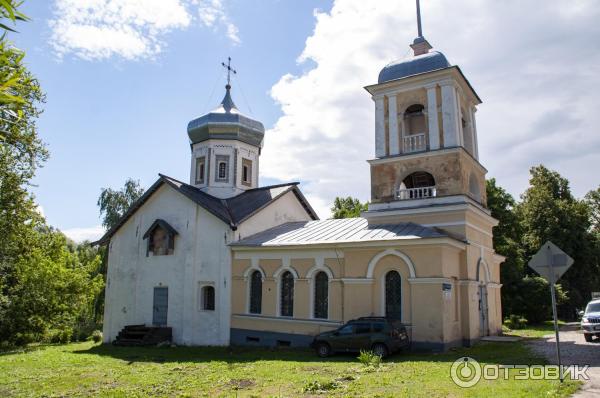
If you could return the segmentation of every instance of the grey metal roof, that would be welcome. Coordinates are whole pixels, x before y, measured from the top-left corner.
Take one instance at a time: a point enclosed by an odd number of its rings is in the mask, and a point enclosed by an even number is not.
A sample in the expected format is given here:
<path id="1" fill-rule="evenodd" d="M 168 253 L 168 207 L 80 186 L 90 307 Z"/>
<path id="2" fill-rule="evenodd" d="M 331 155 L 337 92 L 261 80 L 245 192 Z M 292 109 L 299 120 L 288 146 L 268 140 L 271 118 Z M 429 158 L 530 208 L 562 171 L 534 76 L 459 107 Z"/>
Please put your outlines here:
<path id="1" fill-rule="evenodd" d="M 418 56 L 411 56 L 408 58 L 390 63 L 379 72 L 378 83 L 381 83 L 423 73 L 447 68 L 451 66 L 451 65 L 443 54 L 437 51 L 432 51 Z"/>
<path id="2" fill-rule="evenodd" d="M 231 86 L 227 84 L 224 98 L 216 109 L 189 122 L 187 129 L 189 138 L 192 144 L 204 141 L 210 139 L 227 139 L 238 140 L 258 147 L 262 147 L 265 131 L 264 127 L 262 123 L 240 113 L 232 100 L 230 91 Z"/>
<path id="3" fill-rule="evenodd" d="M 382 224 L 369 226 L 366 218 L 350 218 L 348 219 L 337 219 L 303 222 L 289 222 L 251 236 L 231 244 L 231 246 L 268 247 L 281 246 L 312 245 L 334 243 L 342 243 L 415 239 L 436 238 L 448 237 L 450 236 L 439 230 L 413 223 L 405 222 L 394 224 Z"/>
<path id="4" fill-rule="evenodd" d="M 104 236 L 94 244 L 105 244 L 117 231 L 149 198 L 162 184 L 167 184 L 227 224 L 233 229 L 257 212 L 288 192 L 293 192 L 307 212 L 315 221 L 319 218 L 297 186 L 298 182 L 268 186 L 247 190 L 233 198 L 222 199 L 212 196 L 195 187 L 159 173 L 159 178 L 144 194 L 140 199 L 133 204 L 113 228 L 106 232 Z"/>

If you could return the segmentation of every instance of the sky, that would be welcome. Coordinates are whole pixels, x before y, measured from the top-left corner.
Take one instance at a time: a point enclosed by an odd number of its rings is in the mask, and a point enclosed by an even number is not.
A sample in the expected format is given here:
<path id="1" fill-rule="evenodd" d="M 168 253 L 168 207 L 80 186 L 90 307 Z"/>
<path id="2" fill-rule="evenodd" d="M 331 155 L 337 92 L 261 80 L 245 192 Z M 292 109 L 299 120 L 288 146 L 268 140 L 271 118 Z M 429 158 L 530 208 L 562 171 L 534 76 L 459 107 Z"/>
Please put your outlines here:
<path id="1" fill-rule="evenodd" d="M 39 80 L 47 98 L 37 127 L 52 156 L 36 176 L 34 194 L 48 222 L 75 240 L 97 239 L 103 232 L 96 202 L 102 187 L 120 188 L 129 177 L 149 188 L 160 172 L 187 182 L 189 178 L 190 150 L 186 130 L 187 122 L 217 106 L 224 93 L 225 71 L 220 64 L 230 56 L 235 70 L 232 95 L 241 111 L 263 122 L 267 130 L 260 166 L 260 185 L 300 180 L 302 190 L 322 218 L 327 218 L 335 196 L 354 196 L 366 202 L 370 191 L 368 160 L 374 157 L 374 105 L 364 86 L 376 83 L 379 70 L 391 61 L 409 56 L 409 46 L 416 35 L 415 2 L 411 0 L 50 0 L 41 2 L 28 0 L 22 9 L 33 21 L 17 25 L 19 32 L 8 37 L 26 52 L 26 63 Z M 527 188 L 529 167 L 542 163 L 569 178 L 574 195 L 581 197 L 600 184 L 595 169 L 600 161 L 600 23 L 600 9 L 594 0 L 503 0 L 422 0 L 424 37 L 454 65 L 459 65 L 483 101 L 476 113 L 480 160 L 493 178 L 517 198 Z"/>

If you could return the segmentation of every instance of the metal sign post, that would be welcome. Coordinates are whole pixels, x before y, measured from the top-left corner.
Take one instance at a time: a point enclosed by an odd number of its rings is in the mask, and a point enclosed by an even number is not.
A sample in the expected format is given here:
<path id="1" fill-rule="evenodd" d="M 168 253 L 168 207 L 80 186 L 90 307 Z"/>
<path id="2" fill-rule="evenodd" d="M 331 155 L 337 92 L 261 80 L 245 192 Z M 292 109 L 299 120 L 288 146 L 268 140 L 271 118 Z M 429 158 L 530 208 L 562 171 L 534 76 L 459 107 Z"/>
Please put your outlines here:
<path id="1" fill-rule="evenodd" d="M 563 382 L 563 376 L 560 349 L 559 331 L 557 315 L 556 300 L 555 284 L 560 278 L 569 268 L 573 264 L 574 260 L 565 253 L 559 248 L 551 242 L 547 242 L 532 258 L 528 265 L 549 282 L 552 302 L 552 306 L 556 343 L 557 359 L 559 370 L 559 375 L 561 383 Z"/>
<path id="2" fill-rule="evenodd" d="M 556 344 L 557 360 L 559 371 L 559 375 L 560 381 L 562 384 L 564 380 L 562 368 L 560 349 L 559 330 L 558 326 L 557 313 L 556 303 L 555 284 L 553 268 L 554 260 L 549 245 L 546 249 L 547 255 L 547 259 L 549 267 L 551 280 L 549 280 L 551 294 L 553 315 L 555 334 Z"/>

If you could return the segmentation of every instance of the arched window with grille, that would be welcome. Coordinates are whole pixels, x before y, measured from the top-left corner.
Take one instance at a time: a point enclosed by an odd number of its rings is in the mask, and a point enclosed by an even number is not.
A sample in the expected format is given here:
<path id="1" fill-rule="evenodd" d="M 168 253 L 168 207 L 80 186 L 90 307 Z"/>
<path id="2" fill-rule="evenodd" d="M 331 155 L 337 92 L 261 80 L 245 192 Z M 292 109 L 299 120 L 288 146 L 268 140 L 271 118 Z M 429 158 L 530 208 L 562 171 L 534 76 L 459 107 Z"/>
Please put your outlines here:
<path id="1" fill-rule="evenodd" d="M 401 320 L 402 311 L 401 304 L 402 306 L 401 293 L 401 275 L 396 271 L 391 270 L 385 276 L 385 316 L 387 317 Z"/>
<path id="2" fill-rule="evenodd" d="M 314 318 L 327 319 L 328 317 L 328 285 L 329 281 L 328 277 L 326 273 L 321 271 L 316 274 L 314 281 L 314 308 L 313 310 Z"/>
<path id="3" fill-rule="evenodd" d="M 261 314 L 262 298 L 262 276 L 260 271 L 255 271 L 251 274 L 250 283 L 250 295 L 249 312 L 253 314 Z"/>
<path id="4" fill-rule="evenodd" d="M 280 287 L 280 316 L 292 317 L 293 315 L 294 286 L 294 278 L 293 274 L 289 271 L 285 271 L 281 276 Z"/>

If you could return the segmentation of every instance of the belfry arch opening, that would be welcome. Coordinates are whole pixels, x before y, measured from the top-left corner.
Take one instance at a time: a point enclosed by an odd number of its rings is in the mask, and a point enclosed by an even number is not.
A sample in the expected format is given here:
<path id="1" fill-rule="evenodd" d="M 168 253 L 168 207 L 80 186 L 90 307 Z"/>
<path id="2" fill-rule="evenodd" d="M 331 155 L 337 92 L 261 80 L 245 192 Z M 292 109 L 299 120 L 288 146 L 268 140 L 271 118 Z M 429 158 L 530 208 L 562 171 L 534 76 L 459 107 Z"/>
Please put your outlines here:
<path id="1" fill-rule="evenodd" d="M 397 190 L 396 194 L 396 198 L 401 200 L 414 199 L 422 199 L 436 196 L 436 192 L 435 179 L 430 173 L 422 171 L 412 173 L 405 178 L 404 179 Z"/>
<path id="2" fill-rule="evenodd" d="M 403 149 L 404 153 L 417 152 L 426 150 L 426 135 L 427 129 L 425 113 L 425 107 L 421 104 L 413 104 L 406 109 L 403 116 L 404 126 Z"/>

